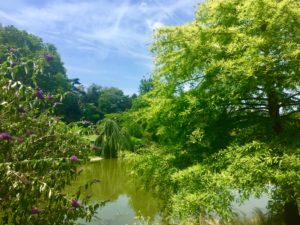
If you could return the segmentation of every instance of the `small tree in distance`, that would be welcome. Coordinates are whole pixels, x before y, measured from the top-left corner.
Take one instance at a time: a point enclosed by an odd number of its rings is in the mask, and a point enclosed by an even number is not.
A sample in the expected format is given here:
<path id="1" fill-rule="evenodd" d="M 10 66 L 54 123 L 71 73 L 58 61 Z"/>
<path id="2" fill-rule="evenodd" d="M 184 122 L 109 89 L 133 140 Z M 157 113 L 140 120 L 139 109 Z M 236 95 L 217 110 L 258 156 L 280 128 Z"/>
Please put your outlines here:
<path id="1" fill-rule="evenodd" d="M 105 158 L 115 158 L 118 156 L 118 152 L 124 147 L 125 147 L 128 141 L 126 137 L 116 122 L 110 119 L 104 119 L 100 124 L 98 127 L 99 131 L 99 135 L 95 141 L 95 145 L 101 148 L 103 154 Z"/>

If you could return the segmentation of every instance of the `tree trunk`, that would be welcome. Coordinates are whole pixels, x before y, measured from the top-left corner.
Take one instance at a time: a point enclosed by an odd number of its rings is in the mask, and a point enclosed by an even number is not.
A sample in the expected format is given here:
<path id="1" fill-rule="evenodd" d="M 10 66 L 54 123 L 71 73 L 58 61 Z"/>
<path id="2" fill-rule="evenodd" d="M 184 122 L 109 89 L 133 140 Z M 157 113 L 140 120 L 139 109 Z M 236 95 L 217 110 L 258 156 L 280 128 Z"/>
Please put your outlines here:
<path id="1" fill-rule="evenodd" d="M 283 128 L 280 119 L 280 107 L 278 99 L 275 93 L 273 94 L 269 94 L 268 97 L 268 108 L 270 119 L 271 117 L 273 131 L 278 135 L 283 131 Z"/>
<path id="2" fill-rule="evenodd" d="M 280 108 L 279 101 L 276 95 L 276 94 L 272 92 L 268 94 L 268 105 L 269 115 L 271 119 L 272 123 L 272 127 L 275 134 L 279 135 L 283 132 L 283 128 L 280 117 Z M 296 200 L 294 199 L 293 199 L 285 203 L 284 208 L 284 220 L 286 225 L 300 225 L 300 218 L 298 205 Z M 289 196 L 293 196 L 292 192 Z"/>
<path id="3" fill-rule="evenodd" d="M 288 225 L 300 225 L 300 217 L 297 203 L 294 199 L 293 201 L 288 201 L 290 202 L 285 203 L 284 208 L 284 216 L 285 224 Z"/>

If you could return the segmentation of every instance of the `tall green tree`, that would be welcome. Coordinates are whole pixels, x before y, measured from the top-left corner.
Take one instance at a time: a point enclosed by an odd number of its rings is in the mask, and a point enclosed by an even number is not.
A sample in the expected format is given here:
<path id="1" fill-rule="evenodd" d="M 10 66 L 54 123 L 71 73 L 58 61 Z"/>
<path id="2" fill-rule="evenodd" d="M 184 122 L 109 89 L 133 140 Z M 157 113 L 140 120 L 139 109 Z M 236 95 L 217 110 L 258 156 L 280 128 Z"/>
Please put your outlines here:
<path id="1" fill-rule="evenodd" d="M 194 21 L 186 25 L 159 29 L 154 36 L 153 52 L 157 63 L 154 75 L 155 89 L 144 97 L 150 106 L 139 110 L 135 119 L 144 123 L 145 127 L 160 144 L 178 146 L 182 149 L 182 154 L 173 153 L 176 160 L 171 163 L 180 170 L 172 175 L 172 181 L 178 189 L 173 196 L 174 207 L 180 214 L 193 215 L 201 212 L 206 213 L 215 212 L 225 217 L 229 215 L 225 209 L 229 209 L 232 201 L 243 201 L 253 194 L 259 196 L 267 190 L 271 191 L 271 206 L 274 212 L 283 213 L 287 225 L 300 223 L 299 209 L 300 187 L 298 172 L 300 168 L 299 156 L 300 152 L 298 139 L 300 123 L 299 117 L 300 105 L 300 37 L 300 2 L 296 0 L 237 0 L 210 0 L 200 5 Z M 186 153 L 191 156 L 183 166 L 179 156 L 183 157 Z M 232 193 L 233 188 L 241 193 L 242 198 L 238 199 Z M 188 167 L 195 164 L 195 159 L 200 165 Z M 272 188 L 267 188 L 270 183 Z"/>
<path id="2" fill-rule="evenodd" d="M 95 123 L 100 120 L 103 119 L 104 115 L 103 113 L 98 106 L 98 99 L 101 94 L 103 87 L 95 84 L 92 84 L 87 88 L 82 97 L 83 118 L 84 118 Z"/>
<path id="3" fill-rule="evenodd" d="M 131 106 L 131 100 L 129 96 L 124 95 L 123 91 L 117 88 L 111 87 L 107 88 L 104 88 L 98 98 L 98 107 L 104 115 L 105 114 L 120 112 L 125 111 L 125 110 L 130 108 Z"/>
<path id="4" fill-rule="evenodd" d="M 152 90 L 153 88 L 153 80 L 150 76 L 150 78 L 146 79 L 148 78 L 145 78 L 140 81 L 139 90 L 139 94 L 142 95 Z"/>
<path id="5" fill-rule="evenodd" d="M 6 61 L 6 53 L 8 50 L 14 53 L 10 59 L 11 66 L 15 67 L 15 75 L 18 80 L 27 85 L 29 85 L 35 88 L 40 88 L 45 91 L 53 93 L 62 93 L 71 89 L 71 84 L 67 78 L 65 69 L 55 46 L 43 42 L 42 39 L 36 36 L 20 30 L 12 26 L 0 27 L 0 62 Z M 33 73 L 30 70 L 31 66 L 24 67 L 20 65 L 22 62 L 18 60 L 22 57 L 22 59 L 27 59 L 28 64 L 33 64 L 35 60 L 42 60 L 44 61 L 43 65 L 39 68 L 40 70 Z"/>
<path id="6" fill-rule="evenodd" d="M 98 103 L 98 99 L 101 94 L 103 90 L 103 87 L 95 84 L 93 84 L 89 86 L 86 91 L 86 97 L 85 95 L 86 100 L 85 101 L 87 102 L 96 104 L 97 107 Z"/>

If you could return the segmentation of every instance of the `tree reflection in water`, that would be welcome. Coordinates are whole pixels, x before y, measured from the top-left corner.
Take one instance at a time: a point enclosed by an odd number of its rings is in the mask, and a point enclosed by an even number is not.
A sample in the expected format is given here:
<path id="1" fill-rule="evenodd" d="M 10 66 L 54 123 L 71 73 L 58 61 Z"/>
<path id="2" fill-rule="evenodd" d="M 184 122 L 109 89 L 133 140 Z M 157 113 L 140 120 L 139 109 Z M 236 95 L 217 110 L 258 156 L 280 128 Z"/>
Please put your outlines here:
<path id="1" fill-rule="evenodd" d="M 108 201 L 104 207 L 100 208 L 98 215 L 98 223 L 90 223 L 93 224 L 99 224 L 99 221 L 104 219 L 106 224 L 129 224 L 134 221 L 134 217 L 139 216 L 150 220 L 151 221 L 159 221 L 158 200 L 154 198 L 151 192 L 141 189 L 142 185 L 130 175 L 131 170 L 128 161 L 117 159 L 106 159 L 101 161 L 90 163 L 83 166 L 83 172 L 75 182 L 71 186 L 66 189 L 66 193 L 75 193 L 77 188 L 78 187 L 97 178 L 100 182 L 94 184 L 82 195 L 85 196 L 90 195 L 93 202 L 100 202 L 108 200 Z M 102 214 L 105 218 L 101 218 Z"/>

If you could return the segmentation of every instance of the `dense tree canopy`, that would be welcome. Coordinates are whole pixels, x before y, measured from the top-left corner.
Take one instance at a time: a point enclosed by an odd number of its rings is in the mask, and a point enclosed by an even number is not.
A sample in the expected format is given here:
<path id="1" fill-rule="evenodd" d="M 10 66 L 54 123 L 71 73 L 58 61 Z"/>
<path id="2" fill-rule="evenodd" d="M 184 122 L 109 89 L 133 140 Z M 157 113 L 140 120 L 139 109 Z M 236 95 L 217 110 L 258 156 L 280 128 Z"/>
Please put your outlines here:
<path id="1" fill-rule="evenodd" d="M 112 88 L 104 88 L 101 93 L 98 99 L 98 106 L 100 110 L 104 113 L 113 113 L 125 111 L 125 110 L 130 108 L 131 106 L 131 100 L 127 95 L 126 97 L 120 89 L 111 87 Z"/>
<path id="2" fill-rule="evenodd" d="M 123 150 L 124 146 L 126 146 L 127 142 L 126 137 L 116 122 L 110 119 L 104 119 L 97 127 L 97 131 L 98 135 L 95 141 L 96 146 L 100 147 L 102 151 L 102 155 L 106 158 L 115 158 L 117 157 L 120 150 Z"/>
<path id="3" fill-rule="evenodd" d="M 154 89 L 140 98 L 150 106 L 140 108 L 131 114 L 132 118 L 151 134 L 149 138 L 159 144 L 167 146 L 169 150 L 146 150 L 140 158 L 140 172 L 158 170 L 157 176 L 165 176 L 153 180 L 168 182 L 175 187 L 172 196 L 173 210 L 183 217 L 196 216 L 202 213 L 209 215 L 216 214 L 229 218 L 232 200 L 242 202 L 251 196 L 270 192 L 270 205 L 272 212 L 285 213 L 287 224 L 295 224 L 290 220 L 299 221 L 299 194 L 300 146 L 299 140 L 300 116 L 300 3 L 296 0 L 241 0 L 210 0 L 200 5 L 194 21 L 182 26 L 161 28 L 154 35 L 155 40 L 152 49 L 155 56 L 156 68 L 154 75 Z M 153 168 L 150 159 L 156 160 L 157 154 L 167 161 L 167 167 Z M 232 190 L 239 191 L 240 197 L 234 195 Z M 169 168 L 170 173 L 161 172 Z"/>
<path id="4" fill-rule="evenodd" d="M 81 97 L 82 107 L 82 117 L 95 123 L 96 122 L 103 119 L 106 114 L 121 112 L 128 110 L 131 106 L 132 101 L 132 97 L 124 95 L 123 91 L 117 88 L 113 87 L 104 87 L 94 84 L 88 87 Z"/>
<path id="5" fill-rule="evenodd" d="M 300 75 L 300 2 L 296 0 L 209 0 L 199 5 L 194 21 L 181 26 L 165 27 L 156 30 L 152 47 L 156 66 L 150 79 L 143 79 L 139 87 L 140 95 L 129 97 L 117 88 L 92 85 L 86 89 L 79 83 L 78 79 L 69 80 L 55 47 L 49 44 L 44 44 L 41 39 L 12 27 L 0 27 L 0 174 L 3 181 L 0 185 L 0 217 L 6 224 L 59 224 L 63 219 L 66 224 L 72 224 L 77 217 L 90 217 L 96 208 L 80 205 L 76 196 L 64 196 L 61 192 L 66 184 L 77 174 L 76 165 L 80 159 L 85 159 L 88 152 L 85 139 L 75 129 L 77 125 L 66 125 L 53 115 L 58 115 L 68 122 L 83 120 L 82 124 L 96 123 L 104 118 L 106 114 L 112 114 L 99 125 L 95 148 L 102 149 L 105 157 L 116 157 L 118 151 L 125 147 L 126 134 L 131 135 L 130 140 L 134 150 L 135 171 L 148 187 L 154 188 L 164 201 L 164 208 L 177 218 L 196 220 L 200 217 L 217 217 L 230 222 L 233 215 L 232 203 L 243 203 L 252 196 L 268 195 L 270 200 L 268 205 L 269 213 L 283 215 L 286 225 L 296 225 L 300 224 Z M 81 152 L 77 146 L 82 146 Z M 116 122 L 124 127 L 119 127 Z"/>
<path id="6" fill-rule="evenodd" d="M 71 89 L 71 85 L 66 75 L 66 72 L 55 47 L 50 44 L 45 44 L 40 37 L 29 34 L 25 31 L 21 31 L 12 26 L 2 27 L 1 25 L 0 30 L 0 61 L 1 63 L 6 60 L 6 53 L 9 49 L 15 53 L 10 57 L 9 62 L 14 68 L 14 73 L 17 79 L 23 83 L 31 86 L 35 88 L 39 87 L 43 90 L 53 93 L 62 93 Z M 30 71 L 30 64 L 33 64 L 36 60 L 39 61 L 44 60 L 43 66 L 39 67 L 39 71 Z M 26 62 L 28 66 L 21 66 L 23 62 L 18 59 L 22 58 Z"/>
<path id="7" fill-rule="evenodd" d="M 139 90 L 139 94 L 142 95 L 152 90 L 153 88 L 153 80 L 152 78 L 148 78 L 148 79 L 145 78 L 140 81 Z"/>
<path id="8" fill-rule="evenodd" d="M 93 84 L 86 89 L 82 86 L 78 79 L 68 79 L 66 73 L 65 69 L 55 46 L 43 42 L 42 39 L 25 31 L 21 31 L 12 26 L 4 27 L 0 26 L 0 63 L 6 62 L 8 67 L 13 67 L 15 78 L 24 84 L 36 89 L 38 88 L 53 95 L 60 94 L 62 99 L 62 104 L 58 105 L 55 110 L 56 115 L 62 117 L 64 121 L 69 122 L 78 121 L 82 119 L 88 120 L 95 123 L 104 118 L 105 114 L 124 111 L 131 107 L 131 98 L 123 94 L 122 90 L 112 87 L 106 88 Z M 34 62 L 39 64 L 39 70 L 32 70 Z M 10 55 L 7 61 L 7 53 L 11 51 L 15 54 Z M 21 57 L 23 61 L 19 61 Z"/>

